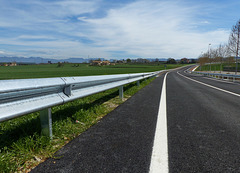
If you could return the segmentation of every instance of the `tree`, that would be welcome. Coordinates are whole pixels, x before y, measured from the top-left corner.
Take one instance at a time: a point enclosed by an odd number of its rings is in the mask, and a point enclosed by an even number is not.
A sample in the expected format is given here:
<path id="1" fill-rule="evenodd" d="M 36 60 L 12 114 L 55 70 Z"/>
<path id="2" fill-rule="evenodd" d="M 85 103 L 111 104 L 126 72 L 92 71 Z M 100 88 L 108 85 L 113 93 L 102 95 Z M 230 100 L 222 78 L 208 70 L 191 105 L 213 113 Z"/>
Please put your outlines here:
<path id="1" fill-rule="evenodd" d="M 182 58 L 180 61 L 181 64 L 188 64 L 190 62 L 189 59 L 185 58 Z"/>
<path id="2" fill-rule="evenodd" d="M 167 64 L 176 64 L 176 60 L 172 58 L 170 58 L 167 60 Z"/>
<path id="3" fill-rule="evenodd" d="M 128 58 L 126 61 L 128 62 L 126 63 L 131 63 L 131 59 Z"/>
<path id="4" fill-rule="evenodd" d="M 240 19 L 232 28 L 232 30 L 229 37 L 228 47 L 230 51 L 236 58 L 236 69 L 235 74 L 237 74 L 238 62 L 237 60 L 238 58 L 240 46 Z"/>
<path id="5" fill-rule="evenodd" d="M 216 64 L 220 62 L 220 58 L 218 53 L 218 49 L 212 49 L 211 54 L 210 58 L 211 57 L 212 57 L 212 61 L 214 64 Z M 214 66 L 214 73 L 216 70 L 216 65 L 215 65 Z"/>
<path id="6" fill-rule="evenodd" d="M 198 60 L 198 61 L 200 65 L 200 70 L 202 70 L 202 66 L 203 66 L 207 63 L 209 62 L 209 58 L 208 53 L 203 53 L 205 54 L 202 54 Z"/>
<path id="7" fill-rule="evenodd" d="M 59 61 L 57 67 L 63 67 L 64 65 L 64 63 L 60 62 Z"/>
<path id="8" fill-rule="evenodd" d="M 222 64 L 223 66 L 223 59 L 227 56 L 228 50 L 227 46 L 225 43 L 224 45 L 220 44 L 217 50 L 219 60 L 221 65 L 220 68 L 220 73 L 221 73 L 223 69 Z"/>
<path id="9" fill-rule="evenodd" d="M 194 64 L 195 63 L 198 61 L 195 59 L 190 59 L 190 63 Z"/>

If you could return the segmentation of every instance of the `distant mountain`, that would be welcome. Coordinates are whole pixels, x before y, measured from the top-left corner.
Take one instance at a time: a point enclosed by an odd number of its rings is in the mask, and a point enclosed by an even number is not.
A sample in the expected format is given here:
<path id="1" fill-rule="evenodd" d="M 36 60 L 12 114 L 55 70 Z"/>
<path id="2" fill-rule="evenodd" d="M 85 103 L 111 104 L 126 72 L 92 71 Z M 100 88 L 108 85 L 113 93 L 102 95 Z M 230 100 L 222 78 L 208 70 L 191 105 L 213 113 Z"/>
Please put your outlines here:
<path id="1" fill-rule="evenodd" d="M 13 62 L 22 63 L 33 64 L 48 63 L 50 61 L 52 63 L 64 62 L 75 63 L 89 63 L 90 60 L 98 60 L 96 59 L 106 60 L 103 58 L 77 58 L 59 59 L 42 58 L 40 57 L 31 57 L 27 58 L 23 57 L 9 57 L 3 56 L 5 57 L 0 57 L 0 63 L 8 63 Z M 148 59 L 150 61 L 155 61 L 157 59 L 160 61 L 166 61 L 168 60 L 164 58 L 145 58 Z M 116 60 L 124 60 L 122 59 L 110 59 L 111 62 L 114 62 Z M 125 61 L 127 59 L 126 57 Z M 141 58 L 139 59 L 144 59 L 142 58 Z"/>
<path id="2" fill-rule="evenodd" d="M 38 57 L 31 57 L 27 58 L 21 57 L 8 57 L 4 56 L 6 57 L 0 57 L 0 63 L 5 63 L 3 62 L 9 63 L 9 62 L 26 63 L 35 63 L 33 64 L 48 63 L 50 60 L 52 64 L 53 63 L 63 62 L 76 63 L 82 63 L 86 62 L 87 64 L 90 60 L 100 59 L 99 58 L 90 58 L 86 59 L 82 58 L 76 58 L 60 59 L 49 59 Z M 105 60 L 102 58 L 100 58 L 101 60 Z"/>

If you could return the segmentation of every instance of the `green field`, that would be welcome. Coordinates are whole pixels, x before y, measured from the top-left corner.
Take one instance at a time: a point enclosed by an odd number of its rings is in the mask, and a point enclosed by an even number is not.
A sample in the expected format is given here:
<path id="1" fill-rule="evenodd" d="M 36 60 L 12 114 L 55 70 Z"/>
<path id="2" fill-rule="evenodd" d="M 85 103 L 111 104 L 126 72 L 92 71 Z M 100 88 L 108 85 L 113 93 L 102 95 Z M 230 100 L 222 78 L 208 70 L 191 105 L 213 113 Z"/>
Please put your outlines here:
<path id="1" fill-rule="evenodd" d="M 134 73 L 145 72 L 149 72 L 161 70 L 165 69 L 164 64 L 142 64 L 138 65 L 132 64 L 127 64 L 111 66 L 90 66 L 87 64 L 77 64 L 79 65 L 77 68 L 75 64 L 66 64 L 62 67 L 56 67 L 59 65 L 55 64 L 47 64 L 45 65 L 31 65 L 21 66 L 7 67 L 1 66 L 0 69 L 0 80 L 7 79 L 14 79 L 33 78 L 37 78 L 58 77 L 81 76 L 100 75 L 117 74 Z M 180 64 L 178 65 L 167 65 L 167 69 L 175 68 L 181 66 Z"/>
<path id="2" fill-rule="evenodd" d="M 139 88 L 135 82 L 124 86 L 124 99 L 122 102 L 119 98 L 119 93 L 118 88 L 116 88 L 83 98 L 61 105 L 52 108 L 53 139 L 51 140 L 47 137 L 41 135 L 41 129 L 39 115 L 38 111 L 15 119 L 0 123 L 0 172 L 28 172 L 36 165 L 50 157 L 54 157 L 54 153 L 67 143 L 93 125 L 123 102 L 134 94 L 139 90 L 149 84 L 154 79 L 142 80 Z M 111 74 L 128 73 L 145 72 L 161 70 L 164 68 L 164 65 L 122 65 L 116 66 L 94 67 L 82 64 L 78 67 L 72 67 L 72 64 L 67 64 L 63 67 L 59 67 L 55 64 L 50 65 L 35 65 L 27 66 L 5 67 L 0 67 L 0 79 L 32 78 L 68 76 L 79 76 L 90 75 Z M 168 68 L 174 68 L 179 67 L 179 65 L 168 65 Z"/>

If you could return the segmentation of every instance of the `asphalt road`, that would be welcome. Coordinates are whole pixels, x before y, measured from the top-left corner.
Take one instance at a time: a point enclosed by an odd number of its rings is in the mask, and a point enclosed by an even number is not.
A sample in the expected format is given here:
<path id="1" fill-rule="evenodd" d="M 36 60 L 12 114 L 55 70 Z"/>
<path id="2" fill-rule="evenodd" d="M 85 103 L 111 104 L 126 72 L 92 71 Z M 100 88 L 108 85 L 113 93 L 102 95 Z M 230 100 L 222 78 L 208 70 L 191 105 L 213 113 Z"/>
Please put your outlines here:
<path id="1" fill-rule="evenodd" d="M 240 103 L 240 88 L 239 84 L 206 78 L 202 76 L 189 74 L 184 72 L 187 68 L 188 67 L 168 73 L 166 80 L 167 135 L 168 139 L 167 143 L 168 147 L 168 171 L 174 173 L 185 172 L 240 172 L 240 113 L 239 109 Z M 164 75 L 161 75 L 150 84 L 105 117 L 97 124 L 69 143 L 56 153 L 56 157 L 49 159 L 35 168 L 32 172 L 120 172 L 138 172 L 142 173 L 149 172 L 152 154 L 155 132 L 159 112 L 159 105 Z M 162 172 L 160 168 L 157 172 Z"/>
<path id="2" fill-rule="evenodd" d="M 173 72 L 168 75 L 167 84 L 167 104 L 168 134 L 169 172 L 240 172 L 240 119 L 240 113 L 239 109 L 240 103 L 240 97 L 218 90 L 191 80 L 182 76 L 175 72 Z M 229 83 L 209 79 L 201 76 L 186 74 L 182 69 L 180 74 L 215 87 L 227 90 L 236 93 L 240 93 L 239 84 Z"/>

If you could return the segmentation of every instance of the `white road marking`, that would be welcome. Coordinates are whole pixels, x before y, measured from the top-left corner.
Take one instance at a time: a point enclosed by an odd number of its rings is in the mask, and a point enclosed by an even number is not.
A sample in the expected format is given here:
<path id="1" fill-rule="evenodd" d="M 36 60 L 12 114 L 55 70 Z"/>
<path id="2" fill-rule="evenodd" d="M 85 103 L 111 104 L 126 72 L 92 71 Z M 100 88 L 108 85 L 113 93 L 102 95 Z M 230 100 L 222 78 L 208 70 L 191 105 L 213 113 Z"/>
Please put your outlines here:
<path id="1" fill-rule="evenodd" d="M 195 71 L 199 66 L 198 65 L 191 71 Z"/>
<path id="2" fill-rule="evenodd" d="M 163 83 L 162 88 L 160 102 L 157 122 L 155 134 L 153 148 L 150 167 L 149 173 L 159 173 L 159 172 L 163 173 L 167 173 L 169 172 L 168 163 L 168 149 L 167 130 L 167 116 L 166 97 L 166 78 L 168 73 L 166 73 Z"/>
<path id="3" fill-rule="evenodd" d="M 198 83 L 209 87 L 223 92 L 230 94 L 235 96 L 240 97 L 240 95 L 236 93 L 225 90 L 211 85 L 198 81 L 190 78 L 183 75 L 178 72 L 177 72 L 179 75 L 184 77 L 188 79 Z"/>

